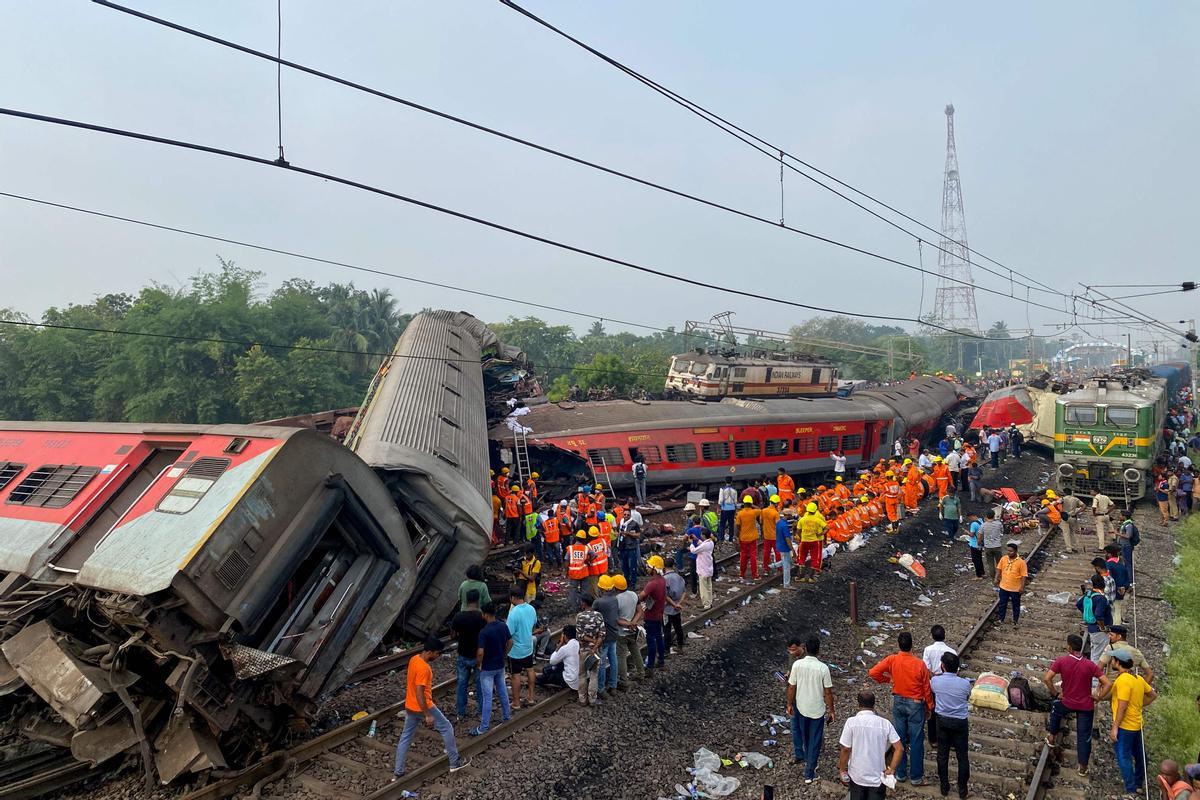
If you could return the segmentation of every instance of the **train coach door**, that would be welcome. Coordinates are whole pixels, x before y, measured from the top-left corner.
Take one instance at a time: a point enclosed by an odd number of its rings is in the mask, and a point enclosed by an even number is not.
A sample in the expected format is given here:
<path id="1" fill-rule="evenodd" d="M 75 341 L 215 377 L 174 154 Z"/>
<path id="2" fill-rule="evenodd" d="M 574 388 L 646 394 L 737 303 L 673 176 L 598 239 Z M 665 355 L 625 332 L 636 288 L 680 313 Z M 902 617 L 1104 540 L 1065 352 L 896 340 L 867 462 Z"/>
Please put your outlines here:
<path id="1" fill-rule="evenodd" d="M 868 466 L 875 451 L 878 442 L 877 437 L 880 424 L 878 421 L 867 421 L 864 425 L 862 456 L 864 466 Z"/>
<path id="2" fill-rule="evenodd" d="M 729 369 L 728 365 L 721 367 L 717 367 L 716 369 L 719 376 L 719 396 L 723 396 L 727 394 L 728 389 Z"/>

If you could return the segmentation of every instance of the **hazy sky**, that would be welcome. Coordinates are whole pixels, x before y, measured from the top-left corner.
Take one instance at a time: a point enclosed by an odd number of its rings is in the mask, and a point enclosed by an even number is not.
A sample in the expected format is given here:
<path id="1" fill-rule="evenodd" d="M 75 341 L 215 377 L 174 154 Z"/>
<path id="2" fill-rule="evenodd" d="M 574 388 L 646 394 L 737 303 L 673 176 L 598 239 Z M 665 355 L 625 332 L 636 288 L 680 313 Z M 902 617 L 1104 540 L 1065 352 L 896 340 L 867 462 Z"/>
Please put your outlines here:
<path id="1" fill-rule="evenodd" d="M 1192 3 L 1024 3 L 974 7 L 945 3 L 529 2 L 529 8 L 676 90 L 936 227 L 940 216 L 946 102 L 954 102 L 969 240 L 973 248 L 1056 286 L 1198 280 L 1196 212 L 1200 7 Z M 606 315 L 665 326 L 731 309 L 741 324 L 783 330 L 803 317 L 796 310 L 644 276 L 376 196 L 282 171 L 10 118 L 0 118 L 0 190 L 72 204 Z M 913 273 L 614 179 L 347 89 L 284 70 L 284 145 L 292 163 L 368 182 L 656 268 L 820 305 L 910 317 L 932 306 L 934 282 Z M 773 219 L 779 214 L 778 166 L 494 0 L 427 3 L 283 0 L 284 56 Z M 0 7 L 1 105 L 164 135 L 275 157 L 275 70 L 271 64 L 78 0 L 9 0 Z M 0 199 L 0 264 L 7 279 L 0 303 L 29 313 L 159 281 L 176 285 L 222 256 L 264 271 L 271 286 L 292 276 L 390 287 L 407 311 L 426 306 L 461 308 L 491 321 L 532 312 L 525 308 Z M 787 222 L 909 261 L 918 258 L 914 241 L 792 174 L 787 177 Z M 275 3 L 268 0 L 130 3 L 139 8 L 264 50 L 275 47 Z M 998 319 L 1025 328 L 1025 304 L 980 292 L 976 300 L 983 327 Z M 1168 322 L 1196 315 L 1192 294 L 1131 301 Z M 1039 333 L 1066 317 L 1034 308 L 1027 318 Z M 585 329 L 589 321 L 547 311 L 540 316 Z M 976 272 L 978 283 L 1007 290 L 1007 282 Z M 1117 327 L 1088 327 L 1113 338 Z M 1060 308 L 1064 299 L 1033 295 Z"/>

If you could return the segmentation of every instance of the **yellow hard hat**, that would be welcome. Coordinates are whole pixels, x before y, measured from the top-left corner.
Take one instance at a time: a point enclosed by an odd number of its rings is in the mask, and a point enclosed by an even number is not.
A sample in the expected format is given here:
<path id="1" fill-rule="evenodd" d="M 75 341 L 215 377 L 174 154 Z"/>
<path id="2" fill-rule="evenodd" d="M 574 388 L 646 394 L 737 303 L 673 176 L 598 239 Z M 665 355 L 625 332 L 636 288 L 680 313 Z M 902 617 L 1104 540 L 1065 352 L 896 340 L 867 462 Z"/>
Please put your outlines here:
<path id="1" fill-rule="evenodd" d="M 914 462 L 909 458 L 905 458 L 903 462 L 903 465 L 910 465 Z"/>
<path id="2" fill-rule="evenodd" d="M 597 585 L 601 591 L 608 591 L 614 588 L 614 582 L 612 576 L 606 575 L 601 575 L 598 580 Z"/>
<path id="3" fill-rule="evenodd" d="M 809 513 L 816 513 L 818 509 L 817 504 L 811 502 L 806 505 L 806 511 Z"/>
<path id="4" fill-rule="evenodd" d="M 753 503 L 753 498 L 749 495 L 745 495 L 742 499 L 743 504 L 747 504 L 748 505 Z"/>
<path id="5" fill-rule="evenodd" d="M 1041 502 L 1041 506 L 1045 506 L 1049 505 L 1049 500 L 1045 499 L 1044 498 Z"/>
<path id="6" fill-rule="evenodd" d="M 612 582 L 613 588 L 624 592 L 628 587 L 626 579 L 623 575 L 617 574 L 612 577 Z"/>
<path id="7" fill-rule="evenodd" d="M 658 555 L 652 555 L 647 560 L 647 564 L 651 569 L 660 570 L 664 569 L 664 561 L 662 557 Z"/>
<path id="8" fill-rule="evenodd" d="M 835 481 L 838 482 L 842 482 L 843 480 L 842 476 L 840 475 L 839 475 L 835 477 Z"/>
<path id="9" fill-rule="evenodd" d="M 795 490 L 797 494 L 805 494 L 807 491 L 805 487 L 799 487 Z"/>
<path id="10" fill-rule="evenodd" d="M 575 535 L 576 538 L 583 539 L 587 539 L 587 533 L 582 530 L 578 530 Z"/>
<path id="11" fill-rule="evenodd" d="M 895 475 L 894 471 L 889 470 L 885 473 L 885 477 L 894 477 Z"/>
<path id="12" fill-rule="evenodd" d="M 493 470 L 489 470 L 491 476 L 493 476 L 495 475 L 495 471 Z"/>
<path id="13" fill-rule="evenodd" d="M 769 501 L 772 503 L 777 503 L 781 502 L 781 498 L 778 494 L 774 494 L 770 496 Z"/>
<path id="14" fill-rule="evenodd" d="M 602 490 L 603 488 L 604 487 L 600 484 L 598 483 L 594 485 L 594 489 L 597 490 Z"/>
<path id="15" fill-rule="evenodd" d="M 1046 497 L 1050 499 L 1057 499 L 1057 494 L 1051 489 L 1046 489 Z"/>
<path id="16" fill-rule="evenodd" d="M 540 477 L 538 472 L 532 472 L 530 476 L 530 477 L 534 479 L 538 479 Z"/>
<path id="17" fill-rule="evenodd" d="M 868 502 L 869 502 L 870 497 L 866 495 L 862 495 L 860 498 L 860 503 L 864 504 Z"/>
<path id="18" fill-rule="evenodd" d="M 589 536 L 599 536 L 599 529 L 595 526 L 590 526 L 587 532 Z"/>
<path id="19" fill-rule="evenodd" d="M 501 474 L 507 475 L 510 471 L 508 467 L 503 467 L 501 470 Z"/>

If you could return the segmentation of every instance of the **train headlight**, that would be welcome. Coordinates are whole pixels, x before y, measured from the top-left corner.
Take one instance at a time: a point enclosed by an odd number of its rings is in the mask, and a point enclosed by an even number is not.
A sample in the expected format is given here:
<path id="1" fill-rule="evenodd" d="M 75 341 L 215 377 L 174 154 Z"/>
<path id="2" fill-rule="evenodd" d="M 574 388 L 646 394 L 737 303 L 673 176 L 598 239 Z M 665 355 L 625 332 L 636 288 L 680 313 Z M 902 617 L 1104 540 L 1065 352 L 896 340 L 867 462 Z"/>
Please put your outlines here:
<path id="1" fill-rule="evenodd" d="M 1126 482 L 1133 483 L 1139 483 L 1142 479 L 1142 472 L 1134 468 L 1128 468 L 1123 471 L 1123 476 Z"/>
<path id="2" fill-rule="evenodd" d="M 1058 464 L 1057 470 L 1061 478 L 1068 478 L 1073 476 L 1075 472 L 1075 468 L 1073 464 L 1067 463 Z"/>

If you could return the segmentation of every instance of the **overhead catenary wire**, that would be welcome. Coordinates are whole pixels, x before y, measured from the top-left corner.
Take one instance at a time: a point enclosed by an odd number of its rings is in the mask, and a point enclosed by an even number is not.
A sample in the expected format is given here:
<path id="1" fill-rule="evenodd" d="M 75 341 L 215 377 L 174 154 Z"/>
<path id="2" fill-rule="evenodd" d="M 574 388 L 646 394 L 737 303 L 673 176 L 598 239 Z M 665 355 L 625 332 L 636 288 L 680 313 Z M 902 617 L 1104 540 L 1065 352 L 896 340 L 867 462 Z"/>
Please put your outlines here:
<path id="1" fill-rule="evenodd" d="M 0 108 L 0 115 L 148 142 L 281 169 L 335 183 L 399 201 L 536 242 L 642 273 L 687 285 L 789 307 L 824 313 L 891 321 L 916 323 L 971 339 L 987 339 L 982 335 L 960 331 L 936 324 L 905 316 L 860 312 L 808 304 L 771 295 L 764 295 L 730 286 L 725 286 L 669 272 L 605 254 L 484 218 L 341 176 L 303 167 L 290 163 L 283 164 L 255 155 L 177 139 L 8 108 Z"/>
<path id="2" fill-rule="evenodd" d="M 897 215 L 940 237 L 941 232 L 848 183 L 837 178 L 765 139 L 760 137 L 659 83 L 581 40 L 510 0 L 498 0 L 503 4 L 597 57 L 723 131 L 774 160 L 778 152 Z M 893 227 L 910 235 L 914 235 L 911 231 L 793 166 L 788 165 L 793 171 Z M 1025 278 L 1034 284 L 1033 289 L 1054 294 L 1064 294 L 1060 290 L 1006 265 L 962 243 L 954 242 L 969 252 L 1005 270 Z M 974 264 L 985 271 L 1000 277 L 1005 275 L 982 265 Z M 939 245 L 934 245 L 939 250 L 950 253 Z"/>
<path id="3" fill-rule="evenodd" d="M 95 4 L 274 63 L 277 69 L 285 67 L 413 109 L 591 169 L 727 213 L 760 223 L 890 264 L 944 279 L 950 282 L 970 286 L 981 291 L 1021 302 L 1011 291 L 1005 292 L 951 276 L 944 276 L 916 265 L 784 223 L 784 168 L 796 169 L 784 162 L 785 151 L 779 151 L 780 179 L 780 218 L 778 223 L 771 219 L 641 177 L 431 107 L 370 86 L 244 45 L 107 0 L 91 0 Z M 1041 308 L 1058 311 L 1051 307 L 1038 304 Z M 930 242 L 938 250 L 944 249 Z"/>

